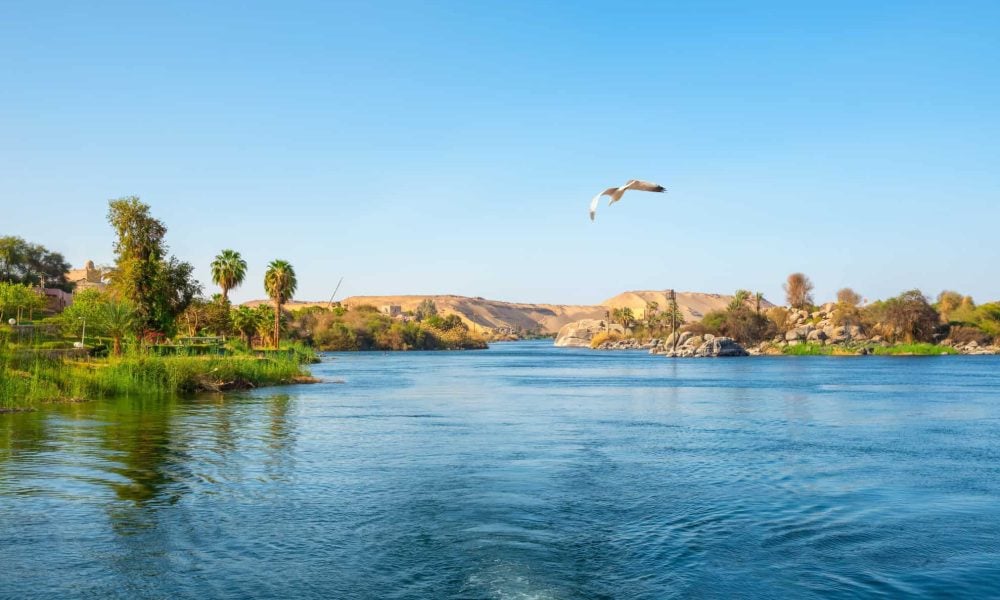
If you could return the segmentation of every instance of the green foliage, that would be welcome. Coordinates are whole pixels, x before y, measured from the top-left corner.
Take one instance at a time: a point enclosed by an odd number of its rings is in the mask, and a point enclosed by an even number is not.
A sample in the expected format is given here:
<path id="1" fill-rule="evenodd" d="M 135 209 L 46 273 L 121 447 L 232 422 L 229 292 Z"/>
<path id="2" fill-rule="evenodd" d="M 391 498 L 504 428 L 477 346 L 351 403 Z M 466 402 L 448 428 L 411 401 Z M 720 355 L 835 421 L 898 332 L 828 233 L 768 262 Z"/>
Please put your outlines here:
<path id="1" fill-rule="evenodd" d="M 727 310 L 730 312 L 738 311 L 744 308 L 751 298 L 751 292 L 743 289 L 739 289 L 734 294 L 733 298 L 727 306 Z"/>
<path id="2" fill-rule="evenodd" d="M 934 356 L 946 354 L 955 354 L 958 352 L 950 347 L 937 345 L 929 343 L 907 343 L 888 346 L 877 346 L 870 348 L 870 352 L 876 355 L 903 356 Z"/>
<path id="3" fill-rule="evenodd" d="M 33 312 L 41 311 L 46 305 L 46 298 L 35 289 L 26 284 L 12 283 L 0 281 L 0 322 L 5 322 L 10 317 L 16 318 L 19 310 L 22 314 L 22 319 L 26 318 Z"/>
<path id="4" fill-rule="evenodd" d="M 273 337 L 273 343 L 276 348 L 280 337 L 280 317 L 282 305 L 291 300 L 297 288 L 297 279 L 294 269 L 291 264 L 284 260 L 276 259 L 269 264 L 265 273 L 264 286 L 267 293 L 275 305 Z"/>
<path id="5" fill-rule="evenodd" d="M 971 327 L 975 327 L 994 339 L 1000 338 L 1000 302 L 985 303 L 977 307 L 967 295 L 958 307 L 953 309 L 949 316 L 949 320 L 952 325 Z"/>
<path id="6" fill-rule="evenodd" d="M 246 275 L 247 264 L 238 252 L 230 249 L 223 249 L 211 264 L 212 279 L 222 290 L 222 298 L 228 300 L 228 292 L 242 284 Z"/>
<path id="7" fill-rule="evenodd" d="M 435 314 L 420 322 L 395 319 L 361 305 L 347 310 L 306 309 L 294 312 L 289 324 L 289 335 L 294 339 L 305 341 L 322 350 L 343 351 L 368 350 L 427 350 L 485 348 L 487 344 L 478 336 L 470 333 L 467 326 L 457 314 L 442 316 Z"/>
<path id="8" fill-rule="evenodd" d="M 625 329 L 629 329 L 636 321 L 634 313 L 630 307 L 622 307 L 616 308 L 611 311 L 611 322 L 622 325 Z"/>
<path id="9" fill-rule="evenodd" d="M 423 300 L 422 300 L 415 311 L 415 317 L 417 321 L 422 321 L 438 315 L 438 310 L 433 300 L 428 298 Z"/>
<path id="10" fill-rule="evenodd" d="M 750 299 L 749 291 L 741 303 L 737 306 L 732 302 L 726 310 L 712 311 L 706 314 L 701 321 L 702 329 L 701 333 L 711 333 L 715 335 L 730 337 L 742 344 L 747 345 L 756 344 L 774 335 L 777 331 L 776 325 L 766 317 L 758 313 L 744 303 Z"/>
<path id="11" fill-rule="evenodd" d="M 869 329 L 891 341 L 920 342 L 931 342 L 938 329 L 940 318 L 937 312 L 933 309 L 919 290 L 909 290 L 896 297 L 874 303 L 866 307 L 862 312 L 862 317 Z"/>
<path id="12" fill-rule="evenodd" d="M 821 344 L 809 343 L 801 343 L 799 344 L 786 346 L 782 348 L 782 354 L 792 356 L 808 356 L 831 355 L 834 351 L 834 347 L 830 346 L 825 346 Z"/>
<path id="13" fill-rule="evenodd" d="M 162 222 L 152 217 L 149 206 L 141 202 L 138 197 L 132 196 L 109 201 L 108 220 L 117 234 L 114 246 L 116 261 L 110 285 L 117 296 L 136 306 L 138 324 L 141 329 L 172 334 L 175 330 L 175 320 L 201 291 L 201 285 L 193 279 L 193 266 L 166 255 L 165 235 L 167 230 Z"/>
<path id="14" fill-rule="evenodd" d="M 25 408 L 41 402 L 75 399 L 100 399 L 123 395 L 159 393 L 186 393 L 235 387 L 257 386 L 290 383 L 308 374 L 301 367 L 303 353 L 291 347 L 288 352 L 277 353 L 264 359 L 247 356 L 206 357 L 158 356 L 139 354 L 105 360 L 82 362 L 49 358 L 34 354 L 18 355 L 0 348 L 0 408 L 8 409 Z"/>
<path id="15" fill-rule="evenodd" d="M 48 251 L 43 245 L 29 243 L 17 236 L 2 236 L 0 240 L 0 282 L 61 289 L 68 292 L 73 290 L 73 284 L 67 281 L 66 274 L 71 266 L 60 253 Z"/>

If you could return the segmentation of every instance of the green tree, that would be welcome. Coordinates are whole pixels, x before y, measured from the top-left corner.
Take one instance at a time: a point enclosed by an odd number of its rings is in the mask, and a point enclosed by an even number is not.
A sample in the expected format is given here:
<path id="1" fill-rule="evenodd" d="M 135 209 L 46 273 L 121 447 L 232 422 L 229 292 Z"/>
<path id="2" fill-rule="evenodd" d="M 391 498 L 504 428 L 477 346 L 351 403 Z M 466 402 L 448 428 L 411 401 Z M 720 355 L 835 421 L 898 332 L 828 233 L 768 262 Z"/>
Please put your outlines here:
<path id="1" fill-rule="evenodd" d="M 135 334 L 138 327 L 137 312 L 135 306 L 130 302 L 117 299 L 109 294 L 95 289 L 89 289 L 76 294 L 73 303 L 59 316 L 65 334 L 76 336 L 86 326 L 86 331 L 96 336 L 112 337 L 114 355 L 121 355 L 122 340 Z"/>
<path id="2" fill-rule="evenodd" d="M 237 332 L 246 343 L 248 348 L 252 348 L 253 336 L 257 332 L 261 320 L 260 313 L 249 307 L 245 306 L 239 306 L 231 311 L 231 321 L 233 329 Z"/>
<path id="3" fill-rule="evenodd" d="M 230 290 L 240 286 L 244 280 L 246 272 L 247 264 L 238 252 L 230 249 L 224 249 L 215 259 L 211 264 L 211 269 L 213 281 L 221 288 L 223 299 L 228 300 L 228 293 Z"/>
<path id="4" fill-rule="evenodd" d="M 43 309 L 46 305 L 46 299 L 39 291 L 26 284 L 0 282 L 0 323 L 4 320 L 5 315 L 15 318 L 20 314 L 22 319 L 27 315 L 31 315 L 34 311 Z"/>
<path id="5" fill-rule="evenodd" d="M 956 291 L 945 290 L 940 293 L 937 298 L 936 308 L 939 312 L 943 321 L 948 322 L 952 314 L 962 306 L 963 296 Z"/>
<path id="6" fill-rule="evenodd" d="M 275 304 L 274 327 L 274 345 L 277 349 L 280 336 L 280 317 L 282 305 L 291 300 L 297 287 L 297 279 L 292 265 L 285 260 L 274 260 L 269 264 L 265 274 L 264 284 L 266 292 Z"/>
<path id="7" fill-rule="evenodd" d="M 50 251 L 41 245 L 30 243 L 19 237 L 13 236 L 2 236 L 0 240 L 0 282 L 17 283 L 33 286 L 61 289 L 68 292 L 73 290 L 73 284 L 67 281 L 66 275 L 71 266 L 60 253 Z"/>
<path id="8" fill-rule="evenodd" d="M 424 298 L 420 303 L 415 311 L 415 319 L 418 321 L 422 321 L 438 314 L 438 310 L 433 300 L 429 298 Z"/>
<path id="9" fill-rule="evenodd" d="M 735 293 L 727 308 L 728 311 L 732 312 L 744 308 L 751 297 L 751 292 L 743 289 L 739 289 Z"/>
<path id="10" fill-rule="evenodd" d="M 122 354 L 122 339 L 135 333 L 136 319 L 136 311 L 133 305 L 126 301 L 110 300 L 104 307 L 103 325 L 106 333 L 113 341 L 113 353 L 116 357 Z"/>
<path id="11" fill-rule="evenodd" d="M 108 220 L 117 234 L 114 246 L 116 261 L 110 287 L 117 296 L 135 305 L 137 325 L 142 329 L 169 333 L 173 331 L 176 319 L 200 292 L 201 287 L 193 278 L 193 266 L 166 255 L 167 248 L 164 240 L 167 229 L 162 222 L 152 217 L 149 206 L 141 202 L 138 197 L 132 196 L 109 201 Z"/>
<path id="12" fill-rule="evenodd" d="M 909 290 L 896 297 L 866 307 L 865 314 L 869 322 L 874 321 L 874 326 L 883 331 L 888 336 L 895 340 L 901 337 L 907 342 L 922 341 L 931 341 L 940 321 L 939 315 L 928 302 L 925 296 L 918 290 Z"/>

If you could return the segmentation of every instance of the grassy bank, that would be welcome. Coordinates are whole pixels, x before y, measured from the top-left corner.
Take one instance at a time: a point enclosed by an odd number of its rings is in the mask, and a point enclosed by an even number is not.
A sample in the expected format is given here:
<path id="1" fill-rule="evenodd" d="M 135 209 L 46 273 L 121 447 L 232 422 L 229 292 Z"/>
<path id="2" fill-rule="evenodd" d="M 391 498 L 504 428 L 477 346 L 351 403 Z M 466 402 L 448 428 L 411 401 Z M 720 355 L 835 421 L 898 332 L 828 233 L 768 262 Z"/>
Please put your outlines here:
<path id="1" fill-rule="evenodd" d="M 0 410 L 8 410 L 30 408 L 40 403 L 78 399 L 91 400 L 131 394 L 191 393 L 201 391 L 218 391 L 284 384 L 309 380 L 309 374 L 301 364 L 310 361 L 299 352 L 275 353 L 264 358 L 248 355 L 224 356 L 163 356 L 135 355 L 116 358 L 76 360 L 46 357 L 32 352 L 14 352 L 9 350 L 0 355 Z"/>
<path id="2" fill-rule="evenodd" d="M 866 347 L 870 354 L 889 356 L 935 356 L 945 354 L 957 354 L 957 351 L 950 347 L 926 343 L 900 344 L 889 346 L 866 346 L 862 345 L 850 346 L 833 346 L 810 343 L 805 343 L 781 348 L 781 354 L 791 356 L 847 356 L 856 355 L 859 350 Z"/>

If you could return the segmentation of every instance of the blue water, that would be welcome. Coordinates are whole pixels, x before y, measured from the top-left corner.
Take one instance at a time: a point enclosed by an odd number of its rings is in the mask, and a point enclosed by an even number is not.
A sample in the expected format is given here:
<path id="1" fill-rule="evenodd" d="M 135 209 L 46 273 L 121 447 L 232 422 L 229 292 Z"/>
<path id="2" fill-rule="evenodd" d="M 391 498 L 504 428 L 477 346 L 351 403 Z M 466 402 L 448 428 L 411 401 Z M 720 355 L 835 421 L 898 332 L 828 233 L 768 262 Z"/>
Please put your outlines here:
<path id="1" fill-rule="evenodd" d="M 1000 359 L 994 357 L 667 359 L 638 354 L 555 349 L 544 343 L 517 343 L 466 353 L 336 354 L 313 370 L 326 383 L 192 399 L 126 399 L 51 407 L 35 413 L 0 415 L 0 598 L 531 598 L 1000 597 Z"/>

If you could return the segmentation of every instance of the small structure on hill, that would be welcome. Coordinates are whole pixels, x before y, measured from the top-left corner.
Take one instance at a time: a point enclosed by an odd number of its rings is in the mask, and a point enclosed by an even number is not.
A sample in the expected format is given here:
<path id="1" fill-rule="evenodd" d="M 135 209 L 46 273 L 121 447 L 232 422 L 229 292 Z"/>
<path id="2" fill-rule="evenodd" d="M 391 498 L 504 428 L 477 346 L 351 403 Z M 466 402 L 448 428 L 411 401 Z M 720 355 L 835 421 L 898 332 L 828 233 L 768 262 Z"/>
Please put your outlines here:
<path id="1" fill-rule="evenodd" d="M 107 284 L 104 281 L 104 272 L 100 269 L 96 268 L 92 260 L 88 260 L 82 269 L 75 269 L 68 272 L 66 277 L 69 282 L 75 284 L 75 292 L 92 289 L 104 290 Z"/>
<path id="2" fill-rule="evenodd" d="M 393 318 L 397 318 L 401 317 L 403 313 L 400 305 L 384 305 L 379 308 L 381 313 Z"/>

